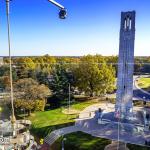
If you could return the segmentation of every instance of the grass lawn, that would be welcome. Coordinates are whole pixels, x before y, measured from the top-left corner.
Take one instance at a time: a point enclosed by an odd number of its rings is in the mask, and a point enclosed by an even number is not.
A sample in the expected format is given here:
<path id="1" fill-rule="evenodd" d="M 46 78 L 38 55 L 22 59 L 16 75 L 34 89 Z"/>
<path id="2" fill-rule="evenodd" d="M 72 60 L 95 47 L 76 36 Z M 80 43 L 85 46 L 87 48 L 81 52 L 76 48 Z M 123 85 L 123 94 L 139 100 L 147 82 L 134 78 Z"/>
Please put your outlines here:
<path id="1" fill-rule="evenodd" d="M 80 111 L 93 104 L 95 104 L 99 102 L 96 100 L 88 100 L 90 101 L 81 102 L 77 102 L 77 103 L 72 105 L 72 108 Z"/>
<path id="2" fill-rule="evenodd" d="M 62 109 L 64 108 L 60 108 L 51 110 L 47 111 L 41 112 L 36 112 L 29 117 L 28 119 L 32 121 L 32 126 L 31 130 L 34 135 L 40 138 L 42 138 L 46 136 L 47 134 L 56 129 L 68 126 L 73 125 L 75 121 L 74 119 L 78 117 L 78 114 L 69 115 L 62 113 Z M 90 105 L 97 103 L 99 101 L 93 100 L 89 100 L 91 101 L 80 102 L 77 103 L 72 105 L 72 108 L 80 111 L 89 106 Z"/>
<path id="3" fill-rule="evenodd" d="M 104 150 L 105 146 L 111 143 L 111 141 L 110 140 L 94 137 L 90 135 L 80 132 L 75 132 L 77 133 L 72 133 L 65 136 L 65 137 L 67 140 L 65 142 L 65 150 L 71 150 L 69 149 L 74 150 Z M 60 150 L 61 148 L 62 137 L 56 141 L 52 146 L 52 150 Z M 149 148 L 139 146 L 128 144 L 128 148 L 131 150 L 148 150 Z"/>
<path id="4" fill-rule="evenodd" d="M 140 78 L 138 81 L 138 86 L 143 89 L 149 91 L 150 91 L 150 78 Z"/>
<path id="5" fill-rule="evenodd" d="M 76 132 L 74 133 L 70 133 L 72 134 L 65 135 L 66 140 L 64 146 L 65 144 L 65 150 L 104 150 L 104 147 L 112 142 L 109 140 L 93 137 L 90 135 L 80 132 Z M 61 145 L 62 137 L 56 141 L 52 146 L 52 150 L 59 150 L 61 149 Z"/>

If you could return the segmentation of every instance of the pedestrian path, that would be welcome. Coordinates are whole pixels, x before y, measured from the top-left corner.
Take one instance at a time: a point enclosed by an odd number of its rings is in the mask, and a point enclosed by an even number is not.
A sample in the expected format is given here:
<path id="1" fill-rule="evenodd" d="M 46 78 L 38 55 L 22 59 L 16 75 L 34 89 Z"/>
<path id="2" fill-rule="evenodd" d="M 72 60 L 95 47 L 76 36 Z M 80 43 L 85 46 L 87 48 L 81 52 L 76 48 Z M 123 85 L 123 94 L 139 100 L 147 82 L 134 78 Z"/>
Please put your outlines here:
<path id="1" fill-rule="evenodd" d="M 79 131 L 89 134 L 96 137 L 104 138 L 113 140 L 117 140 L 118 139 L 118 123 L 111 121 L 110 122 L 106 121 L 105 123 L 101 124 L 99 124 L 95 114 L 94 115 L 94 111 L 97 111 L 100 107 L 106 113 L 108 113 L 114 111 L 114 104 L 110 104 L 103 103 L 99 104 L 95 104 L 88 107 L 83 110 L 80 114 L 78 120 L 77 118 L 74 126 L 72 126 L 56 130 L 52 132 L 44 139 L 44 143 L 49 145 L 50 146 L 58 139 L 62 136 L 66 135 L 67 134 Z M 129 143 L 140 145 L 144 145 L 145 143 L 145 136 L 150 134 L 148 133 L 150 132 L 147 133 L 140 129 L 139 126 L 134 124 L 134 125 L 126 123 L 122 123 L 119 125 L 120 127 L 120 139 Z M 139 110 L 142 108 L 136 107 L 134 107 L 134 110 Z M 91 114 L 92 111 L 92 116 Z"/>
<path id="2" fill-rule="evenodd" d="M 52 132 L 47 136 L 45 137 L 44 142 L 50 145 L 50 146 L 58 139 L 62 136 L 65 136 L 63 135 L 75 132 L 80 131 L 80 128 L 77 126 L 69 126 L 71 127 L 67 127 L 56 130 Z"/>

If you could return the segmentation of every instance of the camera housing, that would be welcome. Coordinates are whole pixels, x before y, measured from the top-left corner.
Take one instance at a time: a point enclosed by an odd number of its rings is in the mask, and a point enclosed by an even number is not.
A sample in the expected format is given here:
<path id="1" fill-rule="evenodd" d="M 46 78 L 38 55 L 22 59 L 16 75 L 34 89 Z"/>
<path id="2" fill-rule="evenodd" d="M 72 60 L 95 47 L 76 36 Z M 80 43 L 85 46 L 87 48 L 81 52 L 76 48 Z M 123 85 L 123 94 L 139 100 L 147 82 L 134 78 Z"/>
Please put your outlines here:
<path id="1" fill-rule="evenodd" d="M 60 19 L 66 19 L 67 15 L 67 13 L 66 9 L 60 9 L 59 16 Z"/>

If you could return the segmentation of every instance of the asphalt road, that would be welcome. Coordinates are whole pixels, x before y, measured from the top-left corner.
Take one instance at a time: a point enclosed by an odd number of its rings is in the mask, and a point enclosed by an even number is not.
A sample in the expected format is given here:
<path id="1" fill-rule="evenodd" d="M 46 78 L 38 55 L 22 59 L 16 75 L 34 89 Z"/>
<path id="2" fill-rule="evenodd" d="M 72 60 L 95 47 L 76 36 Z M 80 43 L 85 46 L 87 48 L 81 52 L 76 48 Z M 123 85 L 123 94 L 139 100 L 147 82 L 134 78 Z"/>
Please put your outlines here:
<path id="1" fill-rule="evenodd" d="M 136 84 L 136 80 L 138 79 L 138 76 L 134 76 L 133 81 L 133 97 L 136 101 L 137 98 L 137 100 L 150 101 L 150 94 L 146 92 L 145 92 L 138 88 Z"/>

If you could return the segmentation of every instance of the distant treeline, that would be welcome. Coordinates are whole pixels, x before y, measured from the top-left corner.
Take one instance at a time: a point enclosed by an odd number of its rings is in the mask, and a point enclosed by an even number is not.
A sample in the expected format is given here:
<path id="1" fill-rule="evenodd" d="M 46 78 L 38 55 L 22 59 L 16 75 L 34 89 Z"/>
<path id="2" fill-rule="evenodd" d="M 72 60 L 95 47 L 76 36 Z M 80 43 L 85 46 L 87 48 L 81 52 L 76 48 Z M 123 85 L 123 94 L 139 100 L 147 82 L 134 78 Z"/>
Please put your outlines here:
<path id="1" fill-rule="evenodd" d="M 13 56 L 12 58 L 14 66 L 15 65 L 21 66 L 19 64 L 27 63 L 28 60 L 31 64 L 33 63 L 37 64 L 38 63 L 50 63 L 54 65 L 54 64 L 59 63 L 71 63 L 75 65 L 75 64 L 80 62 L 81 58 L 85 56 L 53 56 L 46 55 L 42 56 Z M 143 74 L 150 73 L 150 56 L 135 56 L 134 67 L 134 74 Z M 97 55 L 100 56 L 109 64 L 112 64 L 115 69 L 117 74 L 117 70 L 118 56 L 107 56 Z M 8 63 L 9 62 L 9 58 L 5 56 L 2 58 L 4 59 L 4 63 Z"/>

